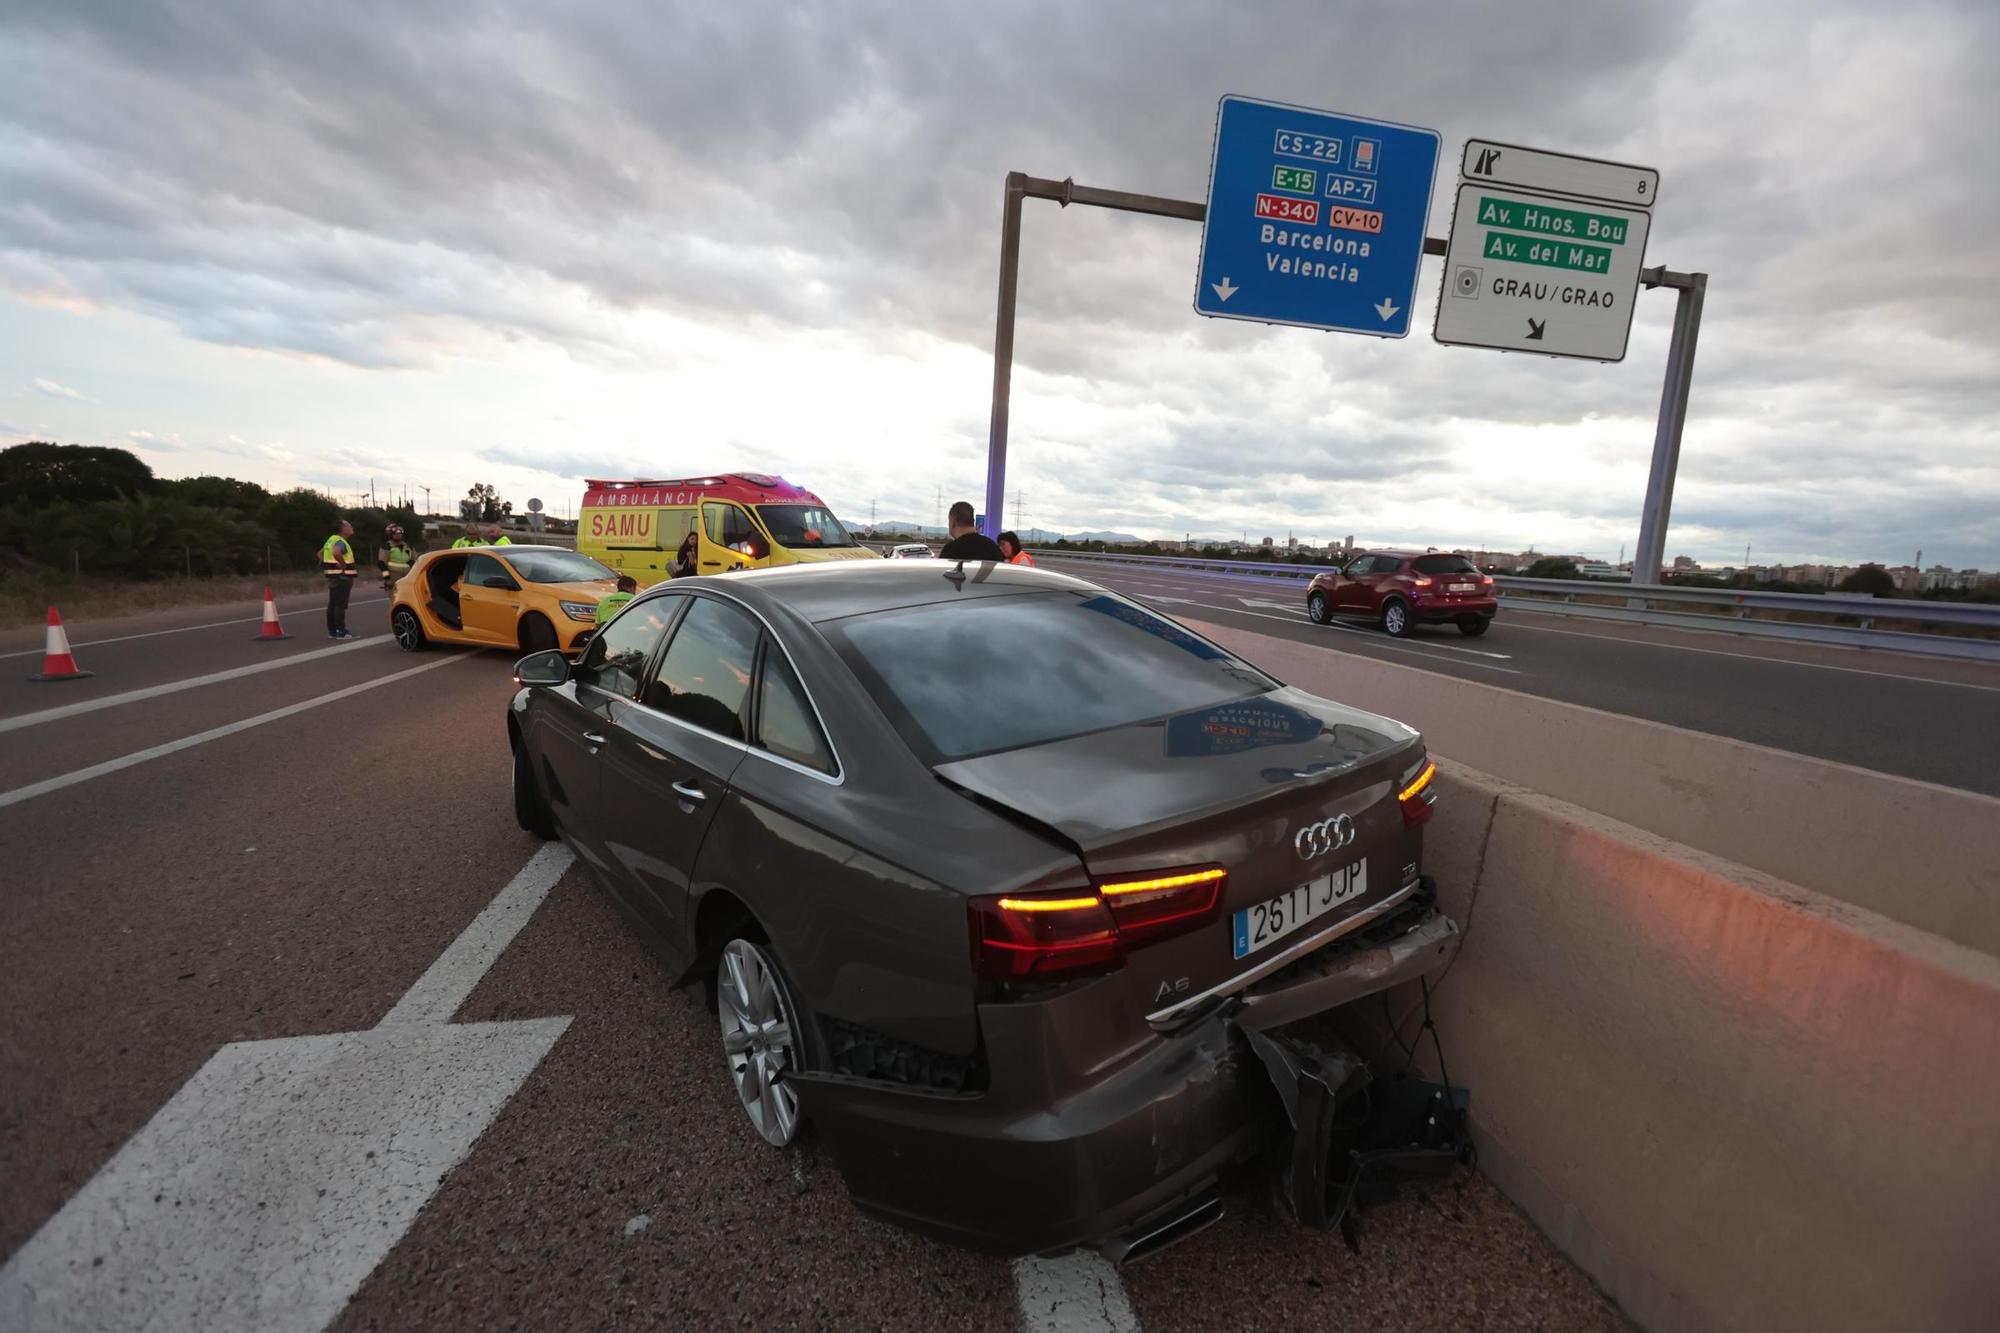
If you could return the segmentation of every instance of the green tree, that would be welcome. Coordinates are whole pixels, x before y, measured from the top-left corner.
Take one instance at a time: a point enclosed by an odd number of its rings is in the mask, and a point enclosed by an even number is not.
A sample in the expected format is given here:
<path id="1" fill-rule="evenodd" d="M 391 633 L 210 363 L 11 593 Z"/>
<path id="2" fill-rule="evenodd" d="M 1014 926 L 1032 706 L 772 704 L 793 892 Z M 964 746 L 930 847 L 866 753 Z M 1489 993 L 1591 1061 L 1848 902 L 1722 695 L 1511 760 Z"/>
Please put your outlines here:
<path id="1" fill-rule="evenodd" d="M 1866 563 L 1840 581 L 1838 591 L 1857 593 L 1879 597 L 1892 596 L 1895 591 L 1895 585 L 1892 577 L 1882 565 L 1874 563 Z"/>
<path id="2" fill-rule="evenodd" d="M 160 484 L 164 493 L 196 506 L 226 510 L 253 516 L 262 511 L 272 498 L 269 492 L 255 483 L 222 476 L 205 475 L 190 478 L 165 480 Z"/>
<path id="3" fill-rule="evenodd" d="M 274 495 L 259 515 L 285 565 L 304 568 L 317 566 L 320 549 L 326 538 L 335 532 L 341 516 L 339 506 L 316 491 L 300 488 Z"/>
<path id="4" fill-rule="evenodd" d="M 1564 557 L 1546 556 L 1536 559 L 1524 572 L 1525 577 L 1541 579 L 1577 579 L 1580 573 L 1574 562 Z"/>
<path id="5" fill-rule="evenodd" d="M 512 503 L 501 500 L 495 487 L 486 483 L 478 483 L 469 489 L 466 499 L 460 506 L 461 515 L 469 521 L 495 522 L 512 513 Z"/>
<path id="6" fill-rule="evenodd" d="M 0 495 L 10 501 L 23 500 L 31 504 L 84 503 L 156 491 L 158 484 L 149 466 L 130 451 L 114 448 L 55 444 L 48 442 L 28 442 L 0 450 Z"/>

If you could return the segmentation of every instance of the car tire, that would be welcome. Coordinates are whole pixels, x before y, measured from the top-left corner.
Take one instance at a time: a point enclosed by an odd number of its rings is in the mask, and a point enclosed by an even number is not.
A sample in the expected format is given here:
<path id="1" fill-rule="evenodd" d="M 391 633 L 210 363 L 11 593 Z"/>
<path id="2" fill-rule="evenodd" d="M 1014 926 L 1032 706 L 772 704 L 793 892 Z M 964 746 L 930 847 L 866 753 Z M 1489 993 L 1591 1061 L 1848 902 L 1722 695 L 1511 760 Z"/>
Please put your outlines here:
<path id="1" fill-rule="evenodd" d="M 1331 619 L 1331 609 L 1329 601 L 1323 592 L 1315 590 L 1307 597 L 1307 608 L 1309 617 L 1314 624 L 1327 625 Z"/>
<path id="2" fill-rule="evenodd" d="M 1398 598 L 1391 598 L 1384 603 L 1381 624 L 1386 633 L 1393 637 L 1404 638 L 1410 635 L 1414 627 L 1414 621 L 1408 605 Z"/>
<path id="3" fill-rule="evenodd" d="M 422 651 L 429 645 L 419 617 L 410 607 L 397 607 L 392 614 L 391 623 L 392 632 L 400 648 L 409 652 Z"/>
<path id="4" fill-rule="evenodd" d="M 535 780 L 532 766 L 522 745 L 517 742 L 512 746 L 513 762 L 512 784 L 514 805 L 517 822 L 523 830 L 543 840 L 553 840 L 557 835 L 552 816 Z"/>
<path id="5" fill-rule="evenodd" d="M 754 1128 L 767 1143 L 782 1149 L 794 1143 L 804 1123 L 797 1092 L 785 1081 L 784 1074 L 801 1067 L 806 1034 L 798 1022 L 799 1007 L 793 1002 L 791 989 L 767 943 L 739 932 L 721 950 L 715 979 L 718 1023 L 725 1064 L 740 1103 Z"/>
<path id="6" fill-rule="evenodd" d="M 1478 637 L 1485 634 L 1491 623 L 1488 619 L 1481 617 L 1467 617 L 1458 620 L 1458 627 L 1462 635 L 1469 637 Z"/>
<path id="7" fill-rule="evenodd" d="M 522 617 L 518 627 L 517 638 L 519 649 L 523 654 L 557 648 L 559 644 L 556 631 L 547 618 L 536 612 Z"/>

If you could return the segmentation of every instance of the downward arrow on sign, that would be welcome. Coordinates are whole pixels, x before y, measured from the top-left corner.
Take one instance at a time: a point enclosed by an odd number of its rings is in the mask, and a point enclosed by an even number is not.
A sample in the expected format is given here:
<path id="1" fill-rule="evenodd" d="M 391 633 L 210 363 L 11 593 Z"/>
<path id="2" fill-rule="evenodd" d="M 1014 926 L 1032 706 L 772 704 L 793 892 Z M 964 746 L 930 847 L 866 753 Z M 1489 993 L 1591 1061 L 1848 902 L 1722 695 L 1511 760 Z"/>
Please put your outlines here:
<path id="1" fill-rule="evenodd" d="M 1385 297 L 1381 302 L 1373 307 L 1384 321 L 1391 319 L 1401 309 L 1389 298 Z"/>
<path id="2" fill-rule="evenodd" d="M 1239 288 L 1231 283 L 1229 276 L 1225 275 L 1221 282 L 1210 284 L 1219 299 L 1226 302 Z"/>

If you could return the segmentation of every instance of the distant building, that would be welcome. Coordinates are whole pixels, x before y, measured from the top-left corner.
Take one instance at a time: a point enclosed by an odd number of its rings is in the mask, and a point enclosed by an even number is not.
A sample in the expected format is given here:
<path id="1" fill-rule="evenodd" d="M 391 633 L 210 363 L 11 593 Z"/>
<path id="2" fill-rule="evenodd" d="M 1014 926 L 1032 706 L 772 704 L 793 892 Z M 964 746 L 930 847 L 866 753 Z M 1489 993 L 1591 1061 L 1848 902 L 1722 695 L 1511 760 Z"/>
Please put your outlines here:
<path id="1" fill-rule="evenodd" d="M 1595 561 L 1580 562 L 1577 567 L 1579 576 L 1586 579 L 1614 580 L 1627 578 L 1628 571 L 1610 563 Z"/>
<path id="2" fill-rule="evenodd" d="M 1701 569 L 1700 564 L 1692 558 L 1685 555 L 1677 555 L 1673 559 L 1671 568 L 1677 572 L 1695 572 Z"/>

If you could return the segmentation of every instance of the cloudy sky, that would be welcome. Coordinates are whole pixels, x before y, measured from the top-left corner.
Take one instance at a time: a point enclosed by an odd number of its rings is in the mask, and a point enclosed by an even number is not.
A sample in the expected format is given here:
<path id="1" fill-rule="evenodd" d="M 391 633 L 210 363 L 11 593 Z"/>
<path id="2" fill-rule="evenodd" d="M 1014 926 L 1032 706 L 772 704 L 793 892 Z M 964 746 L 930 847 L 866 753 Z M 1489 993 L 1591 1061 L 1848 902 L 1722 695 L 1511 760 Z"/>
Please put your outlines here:
<path id="1" fill-rule="evenodd" d="M 728 468 L 781 471 L 856 518 L 935 520 L 938 501 L 983 494 L 1001 186 L 1008 169 L 1188 199 L 1205 194 L 1217 97 L 1232 92 L 1436 128 L 1446 143 L 1429 230 L 1445 232 L 1457 145 L 1473 135 L 1656 166 L 1663 176 L 1647 260 L 1711 275 L 1669 549 L 1717 562 L 1864 558 L 2000 568 L 2000 184 L 1991 168 L 2000 8 L 1990 4 L 1284 4 L 989 4 L 347 3 L 336 6 L 65 2 L 9 7 L 0 23 L 0 443 L 40 438 L 130 447 L 166 476 L 211 472 L 347 492 L 429 487 L 440 502 L 480 480 L 563 511 L 587 476 L 671 476 Z M 1622 364 L 1558 361 L 1438 345 L 1428 335 L 1442 263 L 1425 261 L 1412 337 L 1396 342 L 1200 318 L 1191 309 L 1199 227 L 1031 201 L 1025 225 L 1007 520 L 1045 527 L 1570 549 L 1610 559 L 1635 539 L 1674 299 L 1645 292 Z"/>

